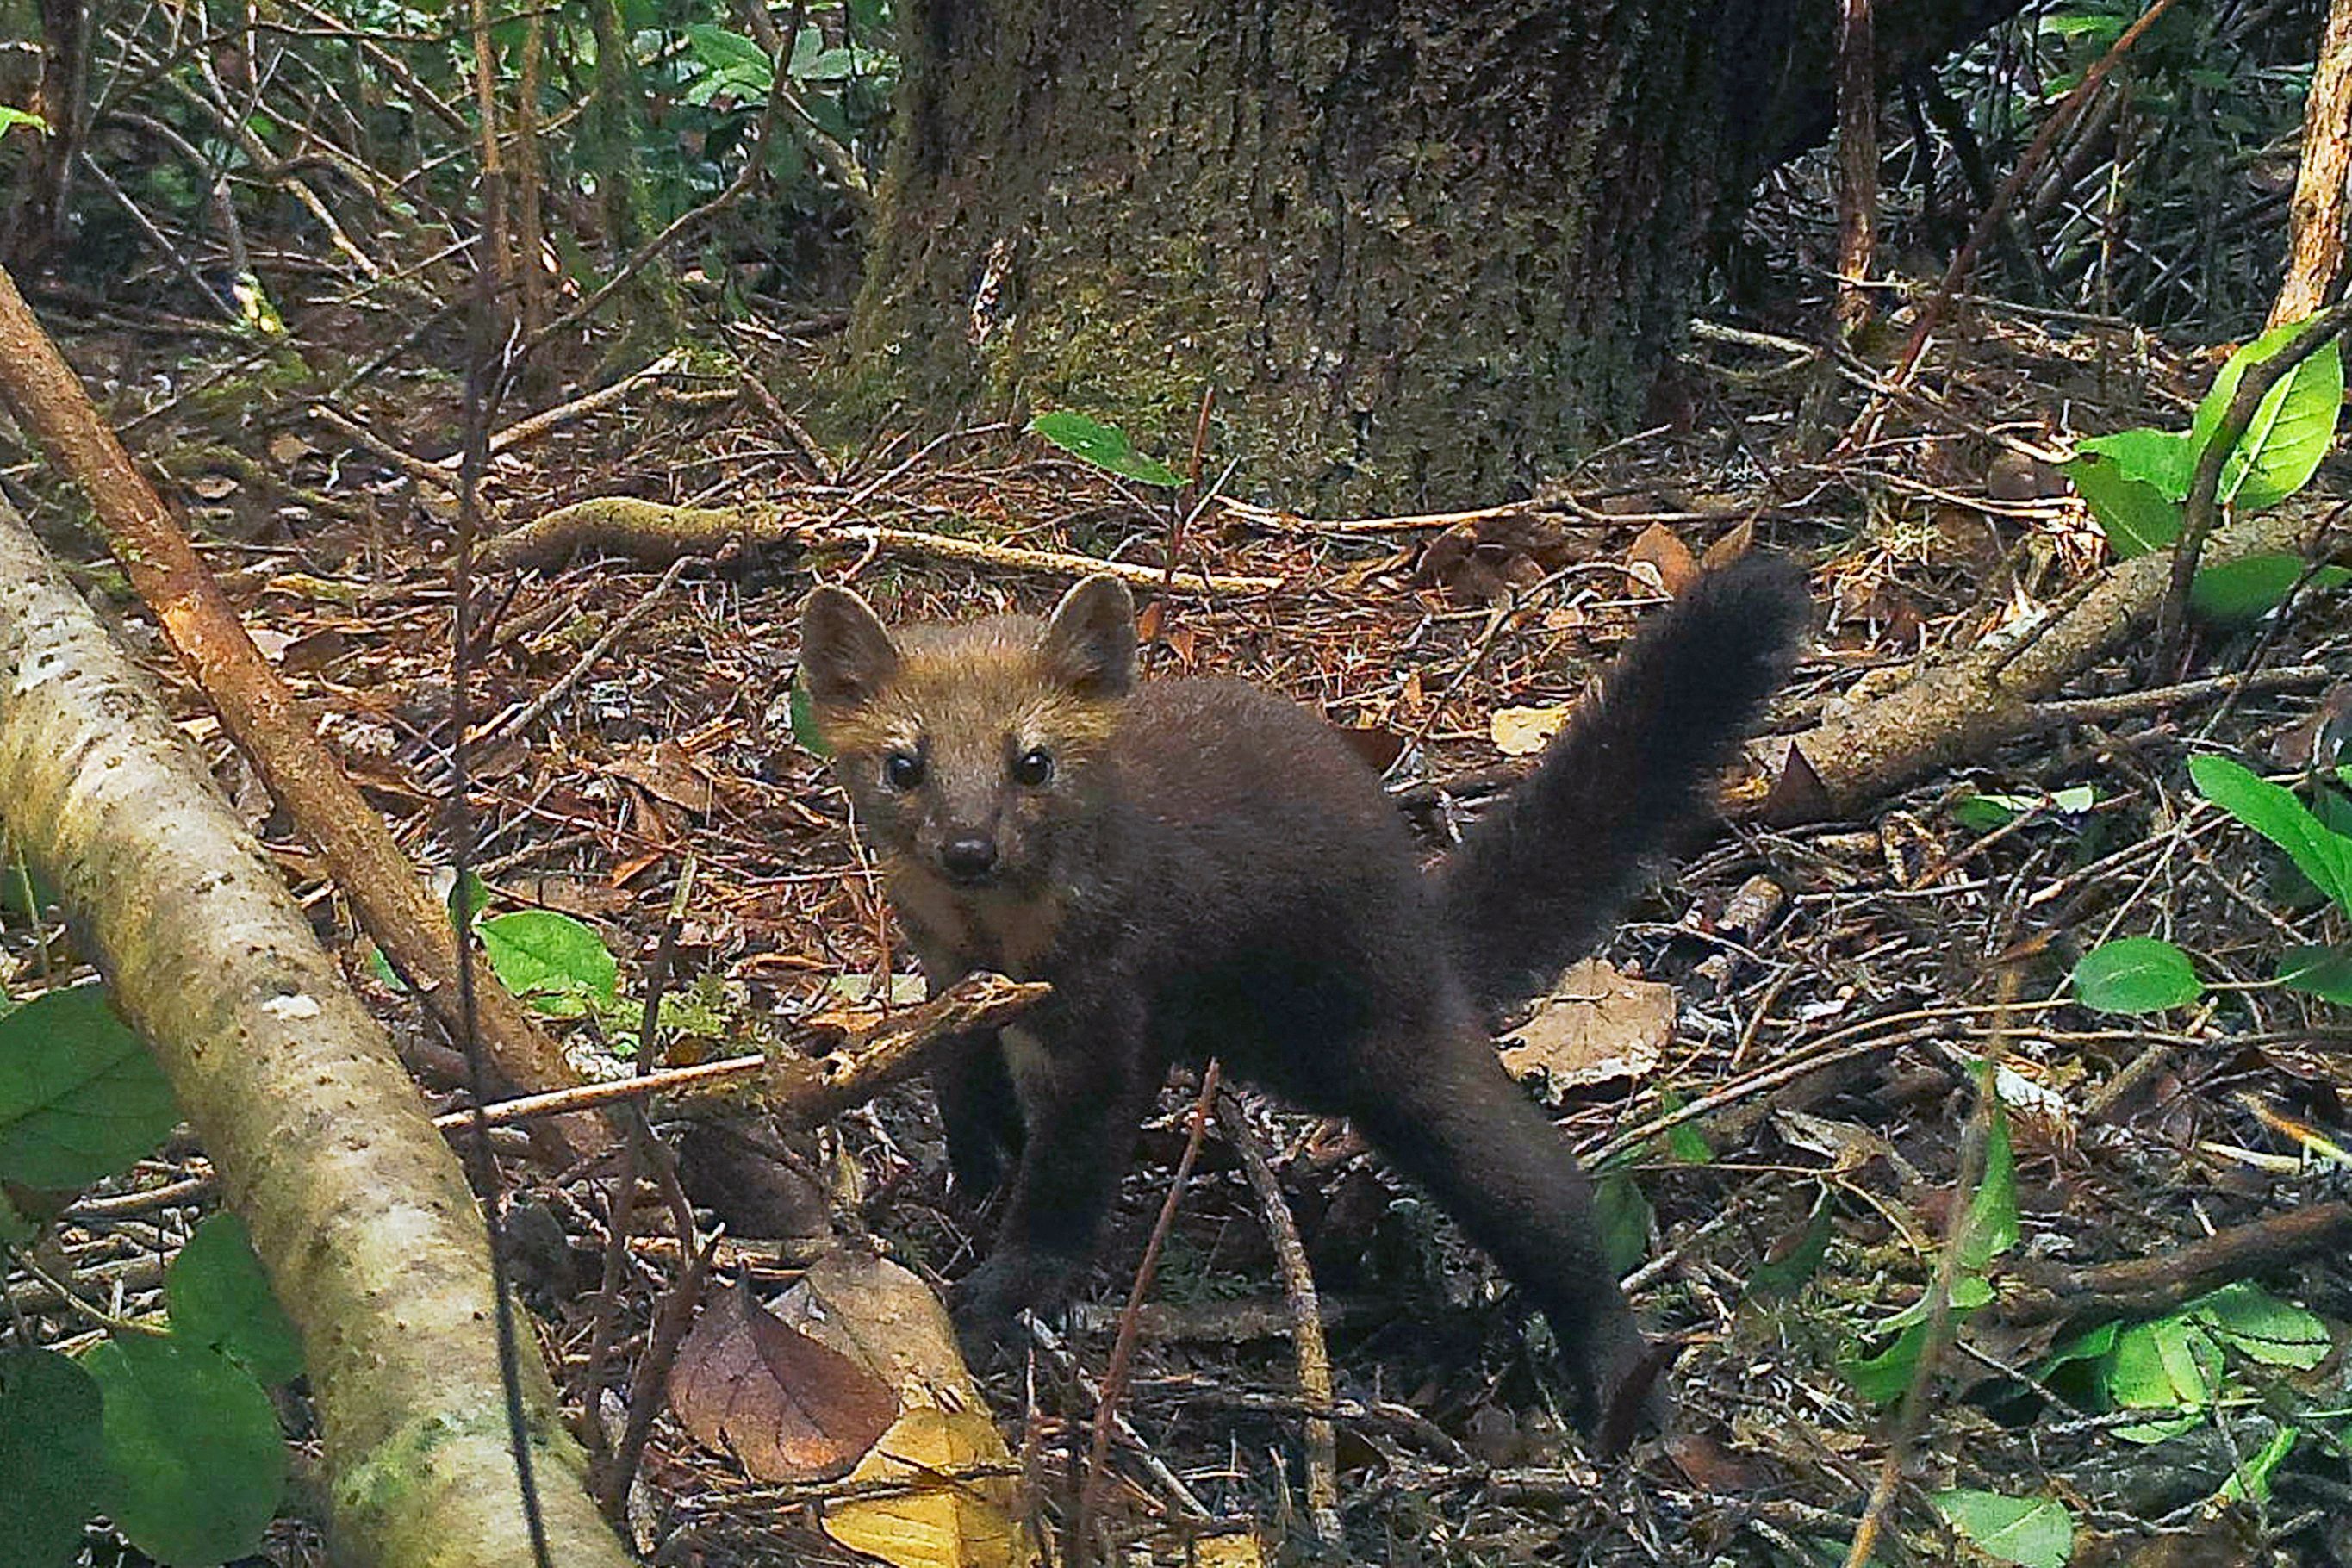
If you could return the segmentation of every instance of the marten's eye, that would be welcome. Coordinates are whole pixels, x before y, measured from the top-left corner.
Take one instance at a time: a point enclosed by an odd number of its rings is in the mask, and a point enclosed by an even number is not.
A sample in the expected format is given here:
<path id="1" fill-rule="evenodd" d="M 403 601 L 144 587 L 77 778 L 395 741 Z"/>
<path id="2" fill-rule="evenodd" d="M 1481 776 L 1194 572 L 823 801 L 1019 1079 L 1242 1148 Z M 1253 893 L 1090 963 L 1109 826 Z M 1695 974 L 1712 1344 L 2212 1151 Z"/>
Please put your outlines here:
<path id="1" fill-rule="evenodd" d="M 1029 749 L 1015 763 L 1013 773 L 1015 782 L 1025 787 L 1041 787 L 1049 782 L 1054 775 L 1055 763 L 1051 754 L 1042 747 Z"/>
<path id="2" fill-rule="evenodd" d="M 898 751 L 887 754 L 883 766 L 883 776 L 889 786 L 898 791 L 908 791 L 918 787 L 923 780 L 925 770 L 923 762 L 919 755 L 910 752 Z"/>

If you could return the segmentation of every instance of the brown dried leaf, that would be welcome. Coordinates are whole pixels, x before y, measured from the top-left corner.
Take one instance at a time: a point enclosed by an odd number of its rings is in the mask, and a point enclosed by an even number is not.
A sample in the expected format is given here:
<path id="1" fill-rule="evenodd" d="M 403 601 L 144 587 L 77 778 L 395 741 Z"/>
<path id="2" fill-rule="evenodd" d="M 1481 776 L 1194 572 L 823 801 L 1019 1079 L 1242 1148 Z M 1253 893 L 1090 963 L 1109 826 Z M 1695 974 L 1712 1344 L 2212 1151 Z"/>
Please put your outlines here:
<path id="1" fill-rule="evenodd" d="M 1555 516 L 1532 510 L 1516 510 L 1479 517 L 1450 527 L 1432 538 L 1423 552 L 1418 580 L 1442 587 L 1456 604 L 1475 605 L 1494 598 L 1510 587 L 1529 585 L 1552 571 L 1590 555 L 1590 542 L 1584 531 L 1565 529 Z"/>
<path id="2" fill-rule="evenodd" d="M 1628 551 L 1626 564 L 1635 576 L 1646 579 L 1654 576 L 1658 587 L 1671 596 L 1679 596 L 1700 574 L 1699 564 L 1686 545 L 1663 523 L 1653 523 L 1643 530 Z"/>
<path id="3" fill-rule="evenodd" d="M 1675 1033 L 1676 998 L 1670 985 L 1628 977 L 1602 960 L 1588 959 L 1572 967 L 1528 1023 L 1506 1037 L 1502 1062 L 1517 1077 L 1542 1075 L 1553 1095 L 1616 1079 L 1643 1078 L 1657 1068 Z"/>
<path id="4" fill-rule="evenodd" d="M 1801 748 L 1792 741 L 1787 745 L 1784 762 L 1763 805 L 1762 815 L 1767 821 L 1778 826 L 1819 821 L 1831 816 L 1835 809 L 1827 791 Z"/>
<path id="5" fill-rule="evenodd" d="M 670 1408 L 698 1443 L 715 1451 L 732 1454 L 755 1479 L 794 1482 L 834 1478 L 849 1469 L 889 1428 L 897 1409 L 888 1386 L 869 1370 L 781 1321 L 751 1300 L 748 1285 L 740 1283 L 709 1305 L 679 1349 L 667 1388 Z"/>
<path id="6" fill-rule="evenodd" d="M 1700 558 L 1700 567 L 1706 572 L 1713 572 L 1741 559 L 1751 549 L 1754 533 L 1754 519 L 1748 517 L 1710 543 Z"/>
<path id="7" fill-rule="evenodd" d="M 713 805 L 714 784 L 695 757 L 674 740 L 658 741 L 644 752 L 625 755 L 604 765 L 604 772 L 635 784 L 656 798 L 700 816 L 708 813 Z"/>
<path id="8" fill-rule="evenodd" d="M 1664 1447 L 1667 1457 L 1691 1483 L 1703 1493 L 1717 1496 L 1749 1493 L 1771 1483 L 1770 1473 L 1753 1458 L 1738 1453 L 1712 1436 L 1691 1432 L 1676 1432 L 1666 1437 Z"/>
<path id="9" fill-rule="evenodd" d="M 961 1356 L 952 1323 L 935 1292 L 915 1274 L 870 1252 L 838 1247 L 817 1259 L 775 1305 L 779 1318 L 865 1368 L 892 1387 L 904 1405 L 939 1405 L 978 1410 L 986 1406 Z"/>

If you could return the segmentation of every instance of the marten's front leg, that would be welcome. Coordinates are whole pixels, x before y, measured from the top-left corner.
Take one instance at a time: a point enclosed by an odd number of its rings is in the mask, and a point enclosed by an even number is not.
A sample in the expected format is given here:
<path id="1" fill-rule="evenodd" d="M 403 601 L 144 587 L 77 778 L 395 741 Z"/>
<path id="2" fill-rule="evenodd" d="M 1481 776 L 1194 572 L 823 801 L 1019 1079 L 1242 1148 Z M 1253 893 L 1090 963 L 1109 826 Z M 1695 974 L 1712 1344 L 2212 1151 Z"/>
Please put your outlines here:
<path id="1" fill-rule="evenodd" d="M 1138 1128 L 1159 1087 L 1162 1070 L 1148 1051 L 1138 1010 L 1126 1007 L 1069 1008 L 1056 1002 L 1034 1024 L 1013 1024 L 1000 1031 L 1005 1060 L 1020 1100 L 1024 1131 L 1019 1164 L 992 1253 L 959 1288 L 957 1313 L 968 1351 L 1003 1344 L 1013 1320 L 1023 1308 L 1051 1309 L 1066 1300 L 1093 1248 L 1099 1225 L 1130 1162 Z"/>

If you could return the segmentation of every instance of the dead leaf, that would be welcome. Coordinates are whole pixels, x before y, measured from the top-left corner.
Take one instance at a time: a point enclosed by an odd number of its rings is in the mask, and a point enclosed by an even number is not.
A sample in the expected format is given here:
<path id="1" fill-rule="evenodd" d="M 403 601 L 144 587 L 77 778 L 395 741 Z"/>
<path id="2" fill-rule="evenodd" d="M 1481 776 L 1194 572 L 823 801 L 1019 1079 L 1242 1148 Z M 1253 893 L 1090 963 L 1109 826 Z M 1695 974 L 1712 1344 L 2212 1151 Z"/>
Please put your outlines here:
<path id="1" fill-rule="evenodd" d="M 1263 1546 L 1253 1531 L 1200 1537 L 1191 1542 L 1193 1568 L 1261 1568 L 1265 1561 Z"/>
<path id="2" fill-rule="evenodd" d="M 979 1410 L 949 1411 L 919 1405 L 907 1411 L 850 1474 L 853 1481 L 912 1481 L 918 1488 L 898 1495 L 845 1500 L 826 1506 L 821 1523 L 840 1544 L 903 1568 L 1024 1568 L 1038 1560 L 1037 1550 L 1020 1517 L 1017 1477 L 1012 1473 L 955 1478 L 978 1467 L 1005 1465 L 1003 1442 L 992 1423 Z"/>
<path id="3" fill-rule="evenodd" d="M 216 472 L 207 472 L 192 477 L 186 481 L 188 489 L 200 499 L 211 502 L 218 502 L 237 492 L 240 488 L 238 480 L 232 476 Z"/>
<path id="4" fill-rule="evenodd" d="M 1623 1079 L 1643 1079 L 1657 1068 L 1674 1035 L 1676 1004 L 1671 986 L 1628 977 L 1601 959 L 1587 959 L 1573 966 L 1528 1023 L 1507 1036 L 1500 1058 L 1515 1077 L 1542 1076 L 1555 1097 L 1570 1090 Z"/>
<path id="5" fill-rule="evenodd" d="M 2299 769 L 2333 766 L 2352 746 L 2352 683 L 2339 682 L 2324 690 L 2309 716 L 2282 731 L 2270 748 L 2272 758 L 2285 768 Z"/>
<path id="6" fill-rule="evenodd" d="M 1566 529 L 1556 516 L 1533 510 L 1514 509 L 1454 524 L 1431 539 L 1423 552 L 1416 579 L 1443 588 L 1455 604 L 1477 605 L 1498 596 L 1509 588 L 1528 586 L 1560 567 L 1591 557 L 1591 531 Z"/>
<path id="7" fill-rule="evenodd" d="M 1671 596 L 1679 596 L 1700 574 L 1699 565 L 1686 545 L 1663 523 L 1652 523 L 1636 538 L 1626 557 L 1627 567 L 1638 579 L 1654 579 L 1655 585 Z"/>
<path id="8" fill-rule="evenodd" d="M 1567 705 L 1544 707 L 1517 707 L 1498 709 L 1490 716 L 1490 735 L 1496 748 L 1507 756 L 1532 755 L 1541 752 L 1564 725 L 1574 710 Z"/>
<path id="9" fill-rule="evenodd" d="M 1906 1177 L 1917 1173 L 1885 1138 L 1856 1123 L 1818 1116 L 1789 1107 L 1774 1107 L 1769 1116 L 1780 1137 L 1792 1146 L 1830 1159 L 1833 1172 L 1852 1173 L 1882 1157 Z"/>
<path id="10" fill-rule="evenodd" d="M 785 1323 L 751 1300 L 747 1283 L 739 1283 L 711 1302 L 680 1347 L 667 1389 L 671 1409 L 698 1443 L 717 1452 L 732 1454 L 754 1478 L 782 1482 L 831 1479 L 851 1468 L 890 1426 L 897 1408 L 887 1384 L 858 1363 Z"/>
<path id="11" fill-rule="evenodd" d="M 1693 1432 L 1674 1432 L 1665 1438 L 1665 1454 L 1688 1480 L 1702 1492 L 1713 1496 L 1743 1495 L 1768 1485 L 1771 1479 L 1764 1468 L 1751 1458 L 1737 1453 L 1716 1438 Z"/>
<path id="12" fill-rule="evenodd" d="M 1751 548 L 1754 531 L 1754 519 L 1745 520 L 1710 543 L 1700 558 L 1702 571 L 1713 572 L 1743 558 Z"/>
<path id="13" fill-rule="evenodd" d="M 1746 880 L 1726 902 L 1717 928 L 1725 934 L 1742 939 L 1751 939 L 1759 934 L 1786 904 L 1787 893 L 1777 881 L 1760 873 Z"/>
<path id="14" fill-rule="evenodd" d="M 777 1317 L 872 1373 L 893 1388 L 903 1406 L 943 1405 L 982 1411 L 985 1404 L 961 1358 L 951 1321 L 935 1292 L 915 1274 L 877 1255 L 845 1247 L 830 1250 L 810 1266 L 800 1281 L 775 1302 Z"/>
<path id="15" fill-rule="evenodd" d="M 1820 821 L 1831 816 L 1834 808 L 1825 786 L 1798 744 L 1791 740 L 1787 746 L 1784 761 L 1761 807 L 1764 820 L 1777 826 Z"/>
<path id="16" fill-rule="evenodd" d="M 713 781 L 691 753 L 673 740 L 657 741 L 644 752 L 625 755 L 604 765 L 604 772 L 640 786 L 654 797 L 700 816 L 710 812 L 715 792 Z"/>
<path id="17" fill-rule="evenodd" d="M 289 468 L 301 459 L 313 454 L 317 450 L 301 436 L 289 430 L 280 430 L 269 437 L 265 449 L 272 461 L 285 468 Z"/>

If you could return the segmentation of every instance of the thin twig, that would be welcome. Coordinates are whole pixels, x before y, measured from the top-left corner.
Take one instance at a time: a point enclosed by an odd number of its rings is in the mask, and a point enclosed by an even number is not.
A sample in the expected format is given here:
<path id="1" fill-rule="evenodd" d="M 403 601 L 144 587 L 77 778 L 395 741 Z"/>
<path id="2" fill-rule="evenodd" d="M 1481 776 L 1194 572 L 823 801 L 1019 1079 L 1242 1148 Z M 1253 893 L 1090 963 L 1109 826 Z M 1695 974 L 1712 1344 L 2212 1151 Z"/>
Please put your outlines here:
<path id="1" fill-rule="evenodd" d="M 1335 1393 L 1317 1286 L 1294 1217 L 1258 1139 L 1238 1102 L 1228 1093 L 1216 1103 L 1219 1122 L 1258 1202 L 1262 1219 L 1277 1258 L 1293 1321 L 1293 1339 L 1300 1393 L 1311 1410 L 1329 1411 Z M 1318 1541 L 1334 1546 L 1342 1539 L 1337 1489 L 1335 1432 L 1329 1414 L 1309 1414 L 1304 1422 L 1308 1519 Z"/>
<path id="2" fill-rule="evenodd" d="M 672 563 L 656 586 L 623 613 L 553 685 L 509 718 L 494 725 L 478 736 L 477 743 L 488 748 L 512 737 L 526 733 L 567 696 L 625 635 L 632 631 L 668 593 L 693 558 L 682 556 Z"/>
<path id="3" fill-rule="evenodd" d="M 1902 1476 L 1904 1460 L 1916 1441 L 1928 1405 L 1927 1389 L 1953 1332 L 1952 1290 L 1959 1277 L 1972 1226 L 1973 1195 L 1983 1174 L 1989 1133 L 1998 1098 L 1992 1083 L 1993 1067 L 1987 1062 L 1978 1074 L 1978 1103 L 1963 1142 L 1945 1244 L 1928 1289 L 1928 1316 L 1916 1366 L 1845 1560 L 1845 1568 L 1864 1568 L 1874 1560 L 1874 1546 Z"/>
<path id="4" fill-rule="evenodd" d="M 1192 1112 L 1187 1142 L 1134 1278 L 1128 1302 L 1104 1376 L 1093 1423 L 1091 1443 L 1070 1541 L 1071 1561 L 1080 1563 L 1092 1555 L 1089 1533 L 1114 1428 L 1114 1419 L 1126 1386 L 1138 1338 L 1136 1319 L 1154 1280 L 1160 1252 L 1172 1225 L 1181 1198 L 1205 1137 L 1221 1077 L 1221 1062 L 1212 1058 L 1203 1074 L 1202 1088 Z"/>

